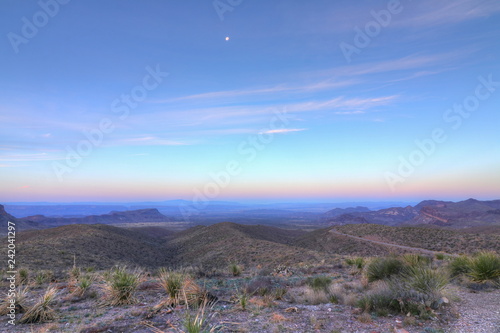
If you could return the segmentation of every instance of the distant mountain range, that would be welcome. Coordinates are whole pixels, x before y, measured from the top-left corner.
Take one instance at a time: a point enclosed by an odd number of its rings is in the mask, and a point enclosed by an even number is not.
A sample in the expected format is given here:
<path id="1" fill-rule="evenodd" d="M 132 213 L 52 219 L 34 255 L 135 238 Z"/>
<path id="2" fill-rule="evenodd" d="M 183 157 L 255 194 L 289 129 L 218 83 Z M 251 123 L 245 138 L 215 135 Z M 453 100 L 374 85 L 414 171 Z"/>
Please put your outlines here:
<path id="1" fill-rule="evenodd" d="M 482 201 L 471 199 L 458 202 L 429 200 L 423 201 L 414 206 L 388 208 L 375 211 L 360 211 L 362 207 L 358 207 L 354 210 L 339 215 L 339 210 L 330 211 L 322 215 L 322 221 L 330 225 L 343 225 L 348 224 L 371 223 L 393 226 L 408 225 L 427 225 L 456 228 L 463 228 L 487 226 L 500 226 L 500 200 Z"/>
<path id="2" fill-rule="evenodd" d="M 5 234 L 7 222 L 10 221 L 16 223 L 16 230 L 41 229 L 73 224 L 109 224 L 128 223 L 151 222 L 168 222 L 173 221 L 173 219 L 162 214 L 156 209 L 143 209 L 130 211 L 116 212 L 112 212 L 108 214 L 97 215 L 93 215 L 82 217 L 49 217 L 42 215 L 37 215 L 20 218 L 15 217 L 6 212 L 4 206 L 0 204 L 0 226 L 2 226 L 2 230 L 0 230 L 0 234 Z"/>
<path id="3" fill-rule="evenodd" d="M 329 226 L 352 224 L 378 224 L 391 226 L 420 225 L 454 228 L 462 228 L 500 226 L 500 200 L 481 201 L 473 199 L 457 202 L 429 200 L 423 201 L 413 206 L 395 207 L 372 210 L 368 207 L 363 206 L 345 207 L 337 207 L 320 213 L 314 211 L 328 206 L 324 204 L 284 204 L 258 205 L 252 206 L 235 204 L 231 205 L 225 202 L 218 202 L 209 209 L 196 211 L 191 215 L 186 216 L 179 213 L 177 206 L 162 209 L 142 207 L 136 207 L 132 210 L 118 211 L 82 216 L 57 216 L 65 210 L 58 205 L 50 206 L 44 206 L 44 210 L 52 207 L 54 211 L 47 210 L 49 215 L 35 215 L 17 218 L 6 211 L 4 206 L 0 205 L 0 225 L 5 225 L 8 220 L 15 221 L 19 229 L 40 229 L 71 224 L 104 224 L 183 221 L 192 224 L 212 225 L 224 221 L 228 221 L 244 224 L 260 224 L 287 228 L 291 227 L 313 229 Z M 78 205 L 70 209 L 79 209 L 82 213 L 91 206 L 78 207 Z M 97 206 L 92 209 L 106 209 L 113 206 Z M 1 229 L 0 234 L 5 234 L 6 227 Z M 165 211 L 173 213 L 165 215 Z"/>

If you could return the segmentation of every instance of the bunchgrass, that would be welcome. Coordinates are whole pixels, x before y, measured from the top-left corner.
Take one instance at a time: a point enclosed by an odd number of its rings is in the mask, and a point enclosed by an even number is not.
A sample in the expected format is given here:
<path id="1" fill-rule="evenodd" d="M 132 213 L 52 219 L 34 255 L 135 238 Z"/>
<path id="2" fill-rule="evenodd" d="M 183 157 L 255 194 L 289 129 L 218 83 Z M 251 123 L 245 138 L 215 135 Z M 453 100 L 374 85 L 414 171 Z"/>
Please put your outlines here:
<path id="1" fill-rule="evenodd" d="M 57 294 L 57 290 L 53 287 L 49 287 L 46 291 L 36 303 L 30 308 L 27 311 L 20 320 L 20 323 L 39 323 L 48 322 L 54 320 L 56 317 L 55 311 L 51 307 L 51 303 L 53 303 Z"/>

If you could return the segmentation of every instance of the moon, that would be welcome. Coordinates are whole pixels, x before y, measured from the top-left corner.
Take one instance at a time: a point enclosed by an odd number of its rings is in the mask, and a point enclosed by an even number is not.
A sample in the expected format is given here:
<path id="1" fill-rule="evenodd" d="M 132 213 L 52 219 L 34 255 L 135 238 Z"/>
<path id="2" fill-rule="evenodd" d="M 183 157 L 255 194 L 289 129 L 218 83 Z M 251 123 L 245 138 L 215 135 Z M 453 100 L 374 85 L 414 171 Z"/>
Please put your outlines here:
<path id="1" fill-rule="evenodd" d="M 229 37 L 225 37 L 225 40 L 228 41 L 229 41 L 230 38 Z"/>

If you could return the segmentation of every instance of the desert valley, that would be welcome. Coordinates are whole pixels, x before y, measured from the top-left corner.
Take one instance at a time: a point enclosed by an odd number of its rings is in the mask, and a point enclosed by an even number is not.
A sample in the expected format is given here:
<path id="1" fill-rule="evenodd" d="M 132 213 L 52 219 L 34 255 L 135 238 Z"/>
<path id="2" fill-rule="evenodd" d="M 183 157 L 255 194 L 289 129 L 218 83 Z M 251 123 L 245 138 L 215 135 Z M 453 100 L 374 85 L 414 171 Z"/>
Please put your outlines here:
<path id="1" fill-rule="evenodd" d="M 182 220 L 183 202 L 158 203 L 151 208 L 117 211 L 96 215 L 84 214 L 116 208 L 103 205 L 54 205 L 38 205 L 10 204 L 5 206 L 20 217 L 13 216 L 0 205 L 2 230 L 9 230 L 7 225 L 15 225 L 15 251 L 17 303 L 14 312 L 19 325 L 8 327 L 8 298 L 2 302 L 2 326 L 12 332 L 363 332 L 470 332 L 479 323 L 484 332 L 494 332 L 500 325 L 498 313 L 500 266 L 500 200 L 484 201 L 470 199 L 460 202 L 424 201 L 412 206 L 376 209 L 359 206 L 322 210 L 327 204 L 298 204 L 242 205 L 234 203 L 215 203 L 189 220 Z M 8 288 L 9 269 L 3 269 L 3 287 Z M 49 213 L 23 216 L 34 212 Z"/>

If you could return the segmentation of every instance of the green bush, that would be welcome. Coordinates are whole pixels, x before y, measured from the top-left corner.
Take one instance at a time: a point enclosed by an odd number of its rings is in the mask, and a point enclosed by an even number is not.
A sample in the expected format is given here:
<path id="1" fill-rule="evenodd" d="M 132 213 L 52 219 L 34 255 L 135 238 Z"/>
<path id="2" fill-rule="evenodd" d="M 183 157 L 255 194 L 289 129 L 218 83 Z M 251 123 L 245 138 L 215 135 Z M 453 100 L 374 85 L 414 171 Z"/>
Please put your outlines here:
<path id="1" fill-rule="evenodd" d="M 463 274 L 468 274 L 471 270 L 472 259 L 467 256 L 461 256 L 455 258 L 450 262 L 448 266 L 450 273 L 452 277 L 457 276 Z"/>
<path id="2" fill-rule="evenodd" d="M 402 261 L 396 258 L 392 257 L 386 258 L 377 258 L 368 264 L 366 268 L 366 275 L 369 282 L 386 279 L 390 278 L 392 275 L 400 273 L 404 266 Z"/>
<path id="3" fill-rule="evenodd" d="M 470 265 L 470 270 L 468 274 L 474 282 L 481 282 L 489 280 L 495 280 L 500 278 L 500 256 L 493 252 L 481 252 L 472 259 Z"/>
<path id="4" fill-rule="evenodd" d="M 329 277 L 325 276 L 319 276 L 317 277 L 307 279 L 307 283 L 313 290 L 317 291 L 322 290 L 327 290 L 330 285 L 331 285 L 332 281 L 333 280 Z"/>

